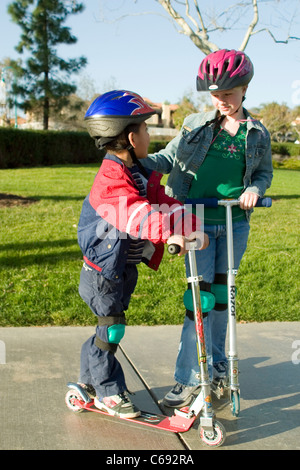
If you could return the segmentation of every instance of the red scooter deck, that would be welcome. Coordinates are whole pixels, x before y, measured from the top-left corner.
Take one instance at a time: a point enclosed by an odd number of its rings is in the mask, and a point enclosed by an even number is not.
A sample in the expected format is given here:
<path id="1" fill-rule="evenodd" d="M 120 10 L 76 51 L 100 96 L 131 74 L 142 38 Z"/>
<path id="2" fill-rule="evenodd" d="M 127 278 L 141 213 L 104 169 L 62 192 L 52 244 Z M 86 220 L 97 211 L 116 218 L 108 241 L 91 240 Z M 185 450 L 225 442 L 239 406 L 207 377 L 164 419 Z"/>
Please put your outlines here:
<path id="1" fill-rule="evenodd" d="M 194 416 L 190 418 L 187 413 L 182 410 L 180 411 L 175 410 L 175 414 L 170 417 L 164 415 L 149 413 L 150 412 L 141 411 L 141 415 L 135 418 L 119 418 L 126 421 L 139 423 L 144 425 L 169 431 L 176 433 L 188 431 L 191 427 L 195 420 Z M 82 409 L 98 413 L 109 416 L 112 416 L 107 412 L 100 410 L 94 406 L 93 400 L 87 403 L 83 401 L 73 398 L 73 405 Z"/>

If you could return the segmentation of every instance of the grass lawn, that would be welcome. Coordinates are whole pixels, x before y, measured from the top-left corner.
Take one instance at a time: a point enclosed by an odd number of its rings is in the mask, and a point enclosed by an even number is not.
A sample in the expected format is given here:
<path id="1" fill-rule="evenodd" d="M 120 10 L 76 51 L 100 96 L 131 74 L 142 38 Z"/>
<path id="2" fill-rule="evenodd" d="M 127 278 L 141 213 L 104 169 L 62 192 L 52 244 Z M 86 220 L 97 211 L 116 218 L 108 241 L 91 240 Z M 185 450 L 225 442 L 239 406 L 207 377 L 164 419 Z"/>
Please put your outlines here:
<path id="1" fill-rule="evenodd" d="M 0 206 L 0 326 L 59 325 L 82 325 L 95 324 L 95 318 L 78 294 L 78 284 L 82 261 L 81 253 L 77 244 L 77 225 L 82 203 L 92 184 L 98 165 L 70 166 L 10 170 L 0 170 L 1 192 L 35 199 L 33 203 Z M 241 264 L 237 279 L 238 294 L 237 299 L 238 321 L 300 321 L 299 288 L 299 202 L 300 172 L 276 168 L 272 186 L 267 194 L 273 198 L 272 209 L 256 209 L 251 220 L 251 229 L 248 247 Z M 171 257 L 167 252 L 157 274 L 143 265 L 139 266 L 139 280 L 127 314 L 128 324 L 182 324 L 184 313 L 182 298 L 186 285 L 183 258 Z"/>

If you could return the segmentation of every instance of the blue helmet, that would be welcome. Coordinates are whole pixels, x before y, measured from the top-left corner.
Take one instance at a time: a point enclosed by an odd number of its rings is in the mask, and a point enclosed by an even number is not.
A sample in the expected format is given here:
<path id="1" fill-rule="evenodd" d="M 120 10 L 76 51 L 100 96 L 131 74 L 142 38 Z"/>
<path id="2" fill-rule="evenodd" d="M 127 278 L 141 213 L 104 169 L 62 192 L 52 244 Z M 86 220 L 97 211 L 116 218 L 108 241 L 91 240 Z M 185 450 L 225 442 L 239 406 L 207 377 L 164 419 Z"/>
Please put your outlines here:
<path id="1" fill-rule="evenodd" d="M 104 145 L 117 136 L 130 124 L 138 124 L 148 119 L 151 115 L 155 114 L 155 110 L 148 105 L 139 95 L 130 91 L 122 90 L 113 90 L 97 97 L 89 107 L 85 115 L 85 120 L 87 129 L 92 138 L 102 139 L 102 144 Z"/>

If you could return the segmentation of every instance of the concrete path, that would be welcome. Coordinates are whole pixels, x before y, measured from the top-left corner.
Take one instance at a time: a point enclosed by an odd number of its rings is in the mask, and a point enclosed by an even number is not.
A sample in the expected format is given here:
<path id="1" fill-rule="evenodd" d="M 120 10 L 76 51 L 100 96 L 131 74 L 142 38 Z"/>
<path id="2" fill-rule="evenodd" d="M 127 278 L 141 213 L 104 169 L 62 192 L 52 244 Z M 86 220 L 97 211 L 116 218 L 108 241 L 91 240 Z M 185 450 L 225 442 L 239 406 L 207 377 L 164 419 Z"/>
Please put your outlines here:
<path id="1" fill-rule="evenodd" d="M 69 411 L 64 402 L 67 381 L 77 381 L 81 345 L 94 331 L 94 327 L 33 327 L 29 328 L 0 328 L 0 450 L 155 450 L 179 452 L 186 450 L 207 450 L 198 438 L 197 424 L 189 431 L 179 435 L 106 416 L 87 412 L 76 414 Z M 300 322 L 286 323 L 238 324 L 241 395 L 241 412 L 239 418 L 233 418 L 227 401 L 214 399 L 213 404 L 218 419 L 224 424 L 227 434 L 226 443 L 217 450 L 287 450 L 300 449 Z M 131 399 L 143 410 L 162 413 L 157 404 L 173 385 L 173 372 L 181 330 L 181 326 L 164 326 L 150 327 L 135 326 L 126 328 L 126 334 L 117 355 L 123 366 L 129 389 L 136 393 Z"/>

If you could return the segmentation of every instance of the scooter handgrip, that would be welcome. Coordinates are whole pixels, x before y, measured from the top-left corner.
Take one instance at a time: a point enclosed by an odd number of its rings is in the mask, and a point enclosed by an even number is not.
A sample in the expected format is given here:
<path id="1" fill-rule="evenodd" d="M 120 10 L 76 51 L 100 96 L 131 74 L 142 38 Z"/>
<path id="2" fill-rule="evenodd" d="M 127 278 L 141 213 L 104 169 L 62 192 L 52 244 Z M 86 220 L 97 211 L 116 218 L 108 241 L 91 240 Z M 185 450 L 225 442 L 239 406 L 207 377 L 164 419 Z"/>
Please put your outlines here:
<path id="1" fill-rule="evenodd" d="M 198 204 L 201 205 L 201 204 L 208 208 L 217 208 L 218 206 L 218 199 L 216 198 L 200 198 L 194 199 L 187 199 L 185 200 L 185 204 L 191 204 L 194 206 Z"/>
<path id="2" fill-rule="evenodd" d="M 169 245 L 168 246 L 168 250 L 169 254 L 174 255 L 179 253 L 181 249 L 180 245 L 175 244 L 171 244 Z"/>
<path id="3" fill-rule="evenodd" d="M 270 197 L 267 197 L 263 198 L 259 198 L 257 202 L 255 207 L 271 207 L 272 205 L 272 199 Z"/>

